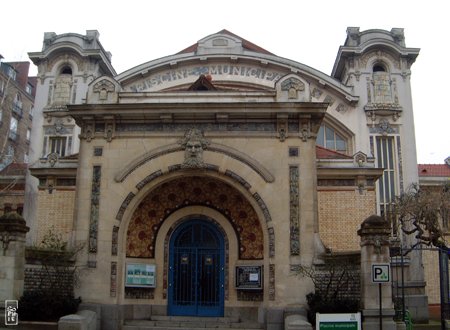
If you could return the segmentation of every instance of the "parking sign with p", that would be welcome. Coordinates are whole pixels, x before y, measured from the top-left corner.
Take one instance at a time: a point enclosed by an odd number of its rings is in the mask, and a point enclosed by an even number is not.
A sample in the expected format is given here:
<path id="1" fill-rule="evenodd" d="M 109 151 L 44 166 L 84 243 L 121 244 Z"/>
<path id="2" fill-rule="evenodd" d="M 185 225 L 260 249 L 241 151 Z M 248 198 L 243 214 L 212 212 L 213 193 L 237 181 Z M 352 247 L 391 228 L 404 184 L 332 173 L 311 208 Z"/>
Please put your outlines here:
<path id="1" fill-rule="evenodd" d="M 390 282 L 390 264 L 386 263 L 387 264 L 373 264 L 372 267 L 372 282 L 375 283 L 386 283 Z"/>

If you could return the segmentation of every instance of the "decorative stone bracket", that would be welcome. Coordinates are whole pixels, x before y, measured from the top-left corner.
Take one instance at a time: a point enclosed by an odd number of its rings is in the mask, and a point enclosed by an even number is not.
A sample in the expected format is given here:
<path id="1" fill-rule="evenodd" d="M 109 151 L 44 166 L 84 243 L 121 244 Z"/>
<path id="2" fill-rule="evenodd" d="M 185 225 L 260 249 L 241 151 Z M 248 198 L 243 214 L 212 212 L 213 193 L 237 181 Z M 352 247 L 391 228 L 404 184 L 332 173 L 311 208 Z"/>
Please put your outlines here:
<path id="1" fill-rule="evenodd" d="M 83 118 L 83 122 L 84 121 L 81 127 L 81 132 L 80 137 L 81 139 L 85 139 L 87 142 L 91 142 L 95 135 L 95 123 L 93 119 L 93 118 L 88 117 L 90 118 Z"/>
<path id="2" fill-rule="evenodd" d="M 288 136 L 288 115 L 286 114 L 277 114 L 277 131 L 280 142 L 284 142 L 285 140 Z"/>
<path id="3" fill-rule="evenodd" d="M 307 142 L 308 139 L 315 138 L 320 127 L 321 120 L 320 120 L 316 118 L 312 118 L 308 117 L 309 118 L 301 118 L 299 119 L 300 129 L 300 136 L 303 141 L 303 142 Z"/>

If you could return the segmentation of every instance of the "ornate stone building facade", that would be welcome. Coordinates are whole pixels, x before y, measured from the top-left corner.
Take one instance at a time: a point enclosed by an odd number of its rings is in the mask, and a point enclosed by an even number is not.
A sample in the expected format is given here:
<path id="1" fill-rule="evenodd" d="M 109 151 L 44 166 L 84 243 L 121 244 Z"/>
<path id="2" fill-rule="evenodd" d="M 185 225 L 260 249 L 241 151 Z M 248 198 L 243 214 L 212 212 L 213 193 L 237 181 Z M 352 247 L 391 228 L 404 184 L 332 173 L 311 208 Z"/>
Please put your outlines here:
<path id="1" fill-rule="evenodd" d="M 35 182 L 34 194 L 36 203 L 27 205 L 25 217 L 31 229 L 30 241 L 39 239 L 48 225 L 54 225 L 73 243 L 83 243 L 86 249 L 79 262 L 87 269 L 77 293 L 86 302 L 112 309 L 122 309 L 130 316 L 129 308 L 141 308 L 145 315 L 195 315 L 200 316 L 259 315 L 258 321 L 273 329 L 282 328 L 284 309 L 305 306 L 307 294 L 314 289 L 309 279 L 294 275 L 299 266 L 310 266 L 320 261 L 322 253 L 356 252 L 360 250 L 357 232 L 362 221 L 372 214 L 383 214 L 391 199 L 417 178 L 410 79 L 410 70 L 420 50 L 406 47 L 402 29 L 361 31 L 349 27 L 346 41 L 339 49 L 333 71 L 330 76 L 297 62 L 280 57 L 226 30 L 207 36 L 179 53 L 142 64 L 116 75 L 108 54 L 98 40 L 98 31 L 87 31 L 87 35 L 45 33 L 43 51 L 28 54 L 39 69 L 35 114 L 40 118 L 33 131 L 33 163 L 30 180 Z M 408 269 L 408 283 L 415 294 L 413 304 L 418 310 L 426 308 L 421 260 L 418 254 Z M 109 326 L 120 324 L 123 320 L 103 320 Z"/>

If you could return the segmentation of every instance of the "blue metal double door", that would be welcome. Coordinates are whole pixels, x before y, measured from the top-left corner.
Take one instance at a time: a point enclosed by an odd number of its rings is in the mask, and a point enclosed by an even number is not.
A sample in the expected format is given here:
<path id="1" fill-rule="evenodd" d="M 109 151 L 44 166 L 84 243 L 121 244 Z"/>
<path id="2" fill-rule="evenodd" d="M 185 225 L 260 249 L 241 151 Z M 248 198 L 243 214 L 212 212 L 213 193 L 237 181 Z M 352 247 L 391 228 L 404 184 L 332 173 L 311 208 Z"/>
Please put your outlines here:
<path id="1" fill-rule="evenodd" d="M 223 316 L 224 304 L 224 250 L 223 237 L 214 224 L 203 221 L 195 220 L 181 226 L 174 232 L 170 244 L 168 310 L 169 315 L 208 316 Z"/>

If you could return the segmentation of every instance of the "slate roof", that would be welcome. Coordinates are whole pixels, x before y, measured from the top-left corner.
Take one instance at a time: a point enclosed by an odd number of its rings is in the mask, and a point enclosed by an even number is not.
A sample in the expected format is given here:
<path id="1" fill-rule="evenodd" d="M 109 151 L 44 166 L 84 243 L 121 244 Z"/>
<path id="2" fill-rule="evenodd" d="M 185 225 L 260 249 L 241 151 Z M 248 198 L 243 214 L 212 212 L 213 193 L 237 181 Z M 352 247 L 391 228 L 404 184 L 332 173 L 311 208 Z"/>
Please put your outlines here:
<path id="1" fill-rule="evenodd" d="M 233 37 L 240 39 L 242 42 L 242 47 L 247 50 L 265 54 L 270 55 L 274 55 L 274 54 L 259 46 L 235 34 L 225 29 L 224 29 L 216 33 L 219 34 L 226 34 Z M 178 54 L 189 53 L 194 52 L 196 51 L 198 47 L 198 43 L 196 43 L 184 49 L 177 53 Z"/>
<path id="2" fill-rule="evenodd" d="M 0 176 L 17 176 L 26 175 L 28 164 L 24 163 L 12 163 L 7 166 L 1 171 L 0 172 Z"/>
<path id="3" fill-rule="evenodd" d="M 353 159 L 353 157 L 344 154 L 336 151 L 325 148 L 321 146 L 316 145 L 316 158 L 319 159 Z"/>

